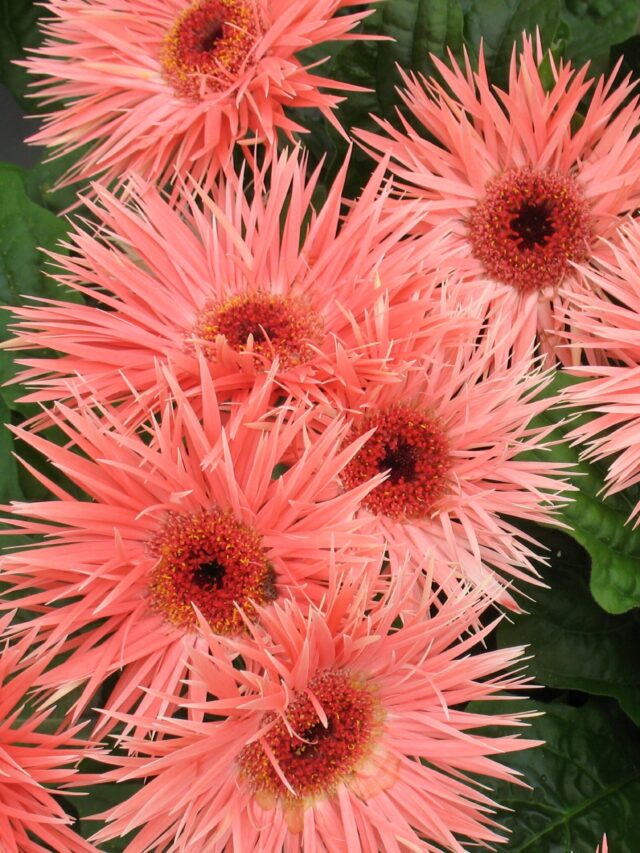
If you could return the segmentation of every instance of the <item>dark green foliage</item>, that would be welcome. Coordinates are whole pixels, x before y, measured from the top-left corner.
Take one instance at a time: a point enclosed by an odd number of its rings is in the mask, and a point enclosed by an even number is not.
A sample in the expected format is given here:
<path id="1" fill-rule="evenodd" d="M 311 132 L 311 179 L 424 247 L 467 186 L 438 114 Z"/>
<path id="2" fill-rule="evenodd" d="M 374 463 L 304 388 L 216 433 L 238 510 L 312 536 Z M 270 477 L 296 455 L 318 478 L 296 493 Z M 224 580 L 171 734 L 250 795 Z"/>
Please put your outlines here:
<path id="1" fill-rule="evenodd" d="M 41 37 L 38 27 L 38 20 L 44 13 L 43 9 L 32 0 L 0 0 L 0 82 L 7 86 L 23 108 L 33 112 L 35 108 L 35 101 L 31 98 L 26 97 L 28 84 L 33 79 L 24 68 L 15 64 L 15 60 L 25 59 L 27 49 L 40 45 Z"/>
<path id="2" fill-rule="evenodd" d="M 500 821 L 512 832 L 506 849 L 511 853 L 594 853 L 606 830 L 611 851 L 618 853 L 636 853 L 640 846 L 640 810 L 636 807 L 640 797 L 640 733 L 612 702 L 590 699 L 586 704 L 576 707 L 560 702 L 547 703 L 539 701 L 517 703 L 523 710 L 542 711 L 544 715 L 531 719 L 531 726 L 523 731 L 523 736 L 545 740 L 545 745 L 508 756 L 508 765 L 521 771 L 529 789 L 499 782 L 490 784 L 497 802 L 513 811 L 500 815 Z M 486 713 L 505 713 L 505 703 L 481 702 L 468 709 Z M 495 737 L 505 732 L 497 727 L 489 729 Z"/>
<path id="3" fill-rule="evenodd" d="M 552 448 L 531 452 L 528 457 L 573 464 L 571 481 L 576 488 L 558 518 L 569 527 L 572 537 L 585 548 L 591 560 L 591 592 L 600 605 L 610 613 L 622 613 L 640 605 L 640 528 L 634 529 L 627 521 L 634 504 L 632 496 L 624 492 L 603 499 L 605 465 L 581 462 L 579 448 L 570 445 L 565 437 L 571 429 L 568 410 L 548 409 L 535 420 L 536 426 L 556 425 L 549 438 L 554 442 Z M 551 388 L 555 389 L 574 380 L 560 372 Z"/>
<path id="4" fill-rule="evenodd" d="M 465 16 L 465 39 L 470 48 L 477 52 L 481 40 L 483 43 L 489 77 L 496 85 L 504 86 L 507 80 L 509 64 L 513 50 L 513 45 L 521 41 L 523 31 L 533 33 L 538 29 L 545 45 L 550 46 L 557 31 L 560 20 L 561 0 L 463 0 Z"/>
<path id="5" fill-rule="evenodd" d="M 13 448 L 13 440 L 12 435 L 6 425 L 11 420 L 11 412 L 4 400 L 0 397 L 0 463 L 2 467 L 0 481 L 0 504 L 12 499 L 20 499 L 22 495 L 19 480 L 18 464 L 12 454 Z"/>
<path id="6" fill-rule="evenodd" d="M 25 187 L 30 199 L 37 204 L 57 214 L 63 214 L 71 207 L 76 204 L 78 195 L 84 188 L 81 184 L 75 183 L 71 186 L 56 188 L 57 183 L 79 158 L 84 148 L 51 159 L 45 154 L 40 162 L 25 174 Z M 77 209 L 74 214 L 78 214 Z"/>
<path id="7" fill-rule="evenodd" d="M 79 297 L 66 291 L 55 283 L 47 272 L 53 270 L 45 252 L 54 250 L 67 233 L 68 225 L 65 220 L 57 217 L 49 210 L 40 206 L 31 199 L 27 188 L 30 176 L 28 172 L 16 166 L 0 162 L 0 306 L 18 306 L 29 296 L 64 298 L 79 302 Z M 15 370 L 10 352 L 0 349 L 0 381 L 4 382 L 12 376 Z M 3 309 L 0 315 L 0 337 L 5 340 L 12 336 L 8 327 L 12 319 L 9 311 Z M 0 389 L 4 400 L 9 406 L 13 406 L 20 391 L 13 385 Z"/>
<path id="8" fill-rule="evenodd" d="M 535 591 L 532 602 L 525 602 L 526 614 L 511 615 L 501 623 L 497 633 L 498 646 L 528 645 L 533 658 L 529 667 L 537 682 L 556 689 L 576 691 L 615 698 L 636 724 L 640 724 L 640 668 L 638 664 L 638 650 L 640 646 L 640 624 L 634 613 L 612 616 L 601 609 L 590 594 L 585 566 L 587 556 L 584 550 L 565 533 L 555 530 L 539 530 L 534 533 L 549 549 L 550 566 L 544 573 L 544 579 L 550 588 Z"/>
<path id="9" fill-rule="evenodd" d="M 580 66 L 590 60 L 593 75 L 608 72 L 611 48 L 626 40 L 640 30 L 640 4 L 635 0 L 564 0 L 562 18 L 568 30 L 565 40 L 564 55 Z"/>
<path id="10" fill-rule="evenodd" d="M 88 796 L 84 796 L 73 799 L 73 804 L 79 816 L 79 824 L 78 829 L 81 835 L 87 839 L 102 826 L 102 821 L 89 820 L 90 816 L 102 813 L 131 797 L 142 785 L 138 782 L 124 782 L 120 783 L 106 783 L 93 786 Z M 101 843 L 100 848 L 101 853 L 123 853 L 136 834 L 130 833 L 124 837 Z M 100 773 L 100 767 L 93 767 L 92 772 Z"/>

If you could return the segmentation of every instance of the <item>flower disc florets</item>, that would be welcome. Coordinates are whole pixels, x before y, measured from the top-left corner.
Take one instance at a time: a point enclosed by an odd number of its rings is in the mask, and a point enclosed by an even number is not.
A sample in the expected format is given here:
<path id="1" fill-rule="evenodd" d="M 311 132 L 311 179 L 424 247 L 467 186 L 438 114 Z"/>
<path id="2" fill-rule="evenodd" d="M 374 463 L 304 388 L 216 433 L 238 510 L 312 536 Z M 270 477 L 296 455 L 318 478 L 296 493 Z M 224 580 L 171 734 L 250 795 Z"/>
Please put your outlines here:
<path id="1" fill-rule="evenodd" d="M 213 508 L 211 510 L 188 513 L 171 513 L 160 530 L 150 542 L 149 550 L 160 559 L 154 570 L 150 586 L 154 607 L 176 626 L 195 626 L 196 619 L 192 604 L 196 605 L 210 623 L 214 631 L 221 634 L 232 633 L 240 629 L 242 620 L 238 605 L 248 613 L 254 612 L 253 604 L 264 604 L 276 598 L 274 571 L 265 554 L 260 534 L 238 520 L 232 513 Z"/>
<path id="2" fill-rule="evenodd" d="M 369 686 L 357 676 L 342 670 L 326 670 L 317 674 L 310 682 L 307 691 L 295 693 L 282 718 L 271 712 L 265 715 L 261 728 L 274 721 L 262 739 L 248 744 L 239 755 L 240 774 L 256 792 L 256 798 L 267 806 L 280 797 L 289 802 L 302 798 L 317 797 L 332 792 L 338 784 L 348 778 L 367 755 L 381 723 L 382 712 Z M 322 710 L 322 717 L 318 711 L 318 704 Z"/>
<path id="3" fill-rule="evenodd" d="M 381 132 L 353 131 L 378 160 L 387 157 L 399 192 L 398 205 L 417 199 L 423 202 L 423 216 L 418 228 L 424 235 L 441 234 L 441 255 L 457 259 L 457 271 L 450 278 L 450 288 L 492 328 L 498 329 L 495 364 L 503 365 L 528 356 L 532 348 L 566 365 L 579 363 L 581 354 L 577 346 L 567 347 L 565 318 L 570 298 L 588 289 L 578 263 L 606 263 L 618 238 L 619 226 L 640 207 L 640 104 L 636 95 L 637 81 L 620 76 L 618 67 L 608 76 L 590 80 L 588 64 L 579 69 L 543 50 L 540 37 L 524 34 L 521 48 L 514 45 L 505 88 L 496 88 L 488 73 L 489 62 L 480 49 L 476 66 L 469 60 L 446 63 L 433 56 L 436 74 L 429 78 L 401 71 L 404 114 L 401 127 L 379 117 Z M 432 250 L 426 245 L 415 252 L 415 262 Z"/>
<path id="4" fill-rule="evenodd" d="M 467 224 L 470 242 L 475 255 L 483 264 L 487 272 L 500 281 L 528 290 L 558 284 L 567 272 L 571 261 L 579 262 L 587 258 L 592 235 L 592 218 L 587 204 L 576 181 L 572 177 L 552 172 L 525 167 L 509 169 L 487 183 L 484 196 L 470 214 Z"/>
<path id="5" fill-rule="evenodd" d="M 223 303 L 208 306 L 200 315 L 193 331 L 194 338 L 200 342 L 205 342 L 205 354 L 214 347 L 206 348 L 206 343 L 213 344 L 218 336 L 224 336 L 232 349 L 238 352 L 250 351 L 270 360 L 278 356 L 281 367 L 286 369 L 309 360 L 312 356 L 314 344 L 320 343 L 323 325 L 322 318 L 304 301 L 298 298 L 260 291 L 233 296 Z"/>
<path id="6" fill-rule="evenodd" d="M 48 105 L 41 129 L 29 140 L 55 148 L 57 154 L 83 149 L 63 179 L 66 184 L 100 177 L 105 185 L 120 184 L 128 173 L 160 186 L 173 185 L 174 201 L 186 177 L 211 190 L 217 172 L 230 164 L 236 145 L 258 145 L 268 161 L 275 152 L 281 133 L 293 140 L 293 133 L 305 131 L 288 109 L 316 109 L 336 127 L 339 123 L 333 113 L 343 98 L 340 94 L 358 87 L 313 73 L 322 60 L 309 62 L 300 51 L 344 39 L 371 10 L 360 0 L 124 0 L 42 0 L 47 13 L 41 18 L 44 40 L 24 64 L 38 78 L 39 96 Z"/>
<path id="7" fill-rule="evenodd" d="M 359 436 L 375 427 L 375 432 L 343 472 L 343 483 L 348 488 L 354 488 L 379 473 L 389 471 L 389 477 L 366 496 L 362 504 L 372 512 L 386 515 L 392 518 L 419 518 L 428 515 L 447 488 L 447 476 L 450 466 L 447 437 L 437 419 L 424 410 L 407 405 L 393 405 L 367 415 L 355 429 L 351 438 Z"/>
<path id="8" fill-rule="evenodd" d="M 165 40 L 161 56 L 164 75 L 180 98 L 199 100 L 202 86 L 211 91 L 224 91 L 233 83 L 234 78 L 250 58 L 251 51 L 260 33 L 258 13 L 253 3 L 246 0 L 197 0 L 189 8 L 183 11 Z"/>

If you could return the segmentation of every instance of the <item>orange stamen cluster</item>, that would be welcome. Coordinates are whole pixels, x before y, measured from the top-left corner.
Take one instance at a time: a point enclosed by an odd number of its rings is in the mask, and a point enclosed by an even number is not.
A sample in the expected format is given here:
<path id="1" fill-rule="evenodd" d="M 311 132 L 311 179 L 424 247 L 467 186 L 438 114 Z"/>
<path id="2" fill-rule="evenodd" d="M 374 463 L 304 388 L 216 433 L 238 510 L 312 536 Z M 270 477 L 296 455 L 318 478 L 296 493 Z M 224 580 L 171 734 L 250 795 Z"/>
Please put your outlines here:
<path id="1" fill-rule="evenodd" d="M 342 475 L 343 483 L 347 488 L 354 488 L 382 472 L 389 471 L 389 478 L 368 494 L 363 503 L 368 510 L 396 519 L 424 517 L 432 511 L 438 500 L 447 491 L 447 475 L 450 465 L 447 439 L 438 421 L 423 410 L 403 404 L 382 409 L 365 417 L 349 436 L 349 442 L 375 427 L 376 431 L 345 468 Z"/>
<path id="2" fill-rule="evenodd" d="M 527 290 L 559 284 L 569 268 L 569 261 L 579 262 L 587 258 L 593 236 L 592 217 L 588 206 L 575 179 L 566 175 L 524 167 L 511 169 L 488 182 L 484 197 L 473 210 L 467 222 L 469 238 L 475 255 L 483 264 L 487 272 L 497 280 Z"/>
<path id="3" fill-rule="evenodd" d="M 352 674 L 341 670 L 324 670 L 311 679 L 307 692 L 295 692 L 282 717 L 273 713 L 266 714 L 260 723 L 261 728 L 275 721 L 262 738 L 244 747 L 239 757 L 240 775 L 259 796 L 259 800 L 264 803 L 280 798 L 290 804 L 305 798 L 312 798 L 332 793 L 340 782 L 345 781 L 357 771 L 358 765 L 367 758 L 376 735 L 381 732 L 382 710 L 368 685 Z M 326 716 L 326 722 L 321 720 L 309 696 L 312 692 Z M 290 787 L 285 786 L 274 765 L 274 761 Z"/>
<path id="4" fill-rule="evenodd" d="M 193 331 L 194 338 L 201 342 L 215 342 L 217 336 L 223 335 L 232 349 L 241 352 L 249 351 L 270 360 L 278 355 L 281 368 L 286 369 L 307 361 L 312 357 L 313 345 L 321 342 L 323 325 L 322 318 L 301 299 L 257 291 L 235 296 L 223 303 L 207 307 L 201 315 Z M 213 353 L 213 347 L 205 348 L 205 352 Z"/>
<path id="5" fill-rule="evenodd" d="M 217 634 L 235 633 L 241 629 L 242 621 L 237 604 L 250 616 L 255 610 L 253 603 L 264 604 L 276 597 L 274 571 L 265 554 L 261 534 L 239 521 L 231 512 L 213 508 L 193 513 L 170 513 L 161 528 L 149 543 L 150 554 L 159 558 L 151 576 L 150 589 L 153 607 L 176 626 L 185 627 L 195 625 L 196 619 L 192 604 L 197 606 Z"/>
<path id="6" fill-rule="evenodd" d="M 179 97 L 198 100 L 207 91 L 223 91 L 233 84 L 247 62 L 261 31 L 258 14 L 254 3 L 249 0 L 197 0 L 181 14 L 165 39 L 161 54 L 161 58 L 164 74 Z"/>

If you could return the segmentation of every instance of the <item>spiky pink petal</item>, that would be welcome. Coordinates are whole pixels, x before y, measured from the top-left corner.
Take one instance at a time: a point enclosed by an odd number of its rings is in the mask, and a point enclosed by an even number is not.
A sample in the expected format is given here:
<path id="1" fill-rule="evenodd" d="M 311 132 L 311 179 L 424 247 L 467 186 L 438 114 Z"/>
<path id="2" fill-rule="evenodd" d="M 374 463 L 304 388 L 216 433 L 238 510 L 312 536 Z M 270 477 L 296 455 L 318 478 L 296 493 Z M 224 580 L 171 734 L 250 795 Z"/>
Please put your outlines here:
<path id="1" fill-rule="evenodd" d="M 405 106 L 427 133 L 423 134 L 402 117 L 399 131 L 387 120 L 377 119 L 384 133 L 358 132 L 358 136 L 376 156 L 388 156 L 405 198 L 422 199 L 425 213 L 421 229 L 446 232 L 451 251 L 458 251 L 462 293 L 484 300 L 489 320 L 502 330 L 502 358 L 528 351 L 537 332 L 542 348 L 569 364 L 576 354 L 561 347 L 567 292 L 582 292 L 586 285 L 571 263 L 606 257 L 608 249 L 600 238 L 613 238 L 624 216 L 640 206 L 640 138 L 635 132 L 640 120 L 640 107 L 629 78 L 619 83 L 616 68 L 608 79 L 588 80 L 586 66 L 578 70 L 544 53 L 540 44 L 524 34 L 522 52 L 513 51 L 506 92 L 491 86 L 481 51 L 477 70 L 466 56 L 464 67 L 433 58 L 441 80 L 403 73 Z M 552 76 L 552 85 L 543 84 L 539 67 L 541 62 Z M 583 117 L 581 103 L 591 89 L 590 102 Z"/>
<path id="2" fill-rule="evenodd" d="M 640 452 L 637 439 L 640 418 L 640 225 L 631 219 L 621 230 L 619 245 L 611 246 L 611 259 L 583 272 L 590 288 L 583 293 L 571 295 L 566 311 L 567 338 L 570 346 L 585 350 L 589 364 L 570 369 L 583 380 L 566 388 L 563 395 L 568 402 L 588 414 L 567 436 L 585 447 L 583 457 L 590 460 L 605 460 L 608 467 L 606 476 L 607 494 L 620 492 L 640 482 Z M 636 517 L 640 511 L 640 503 L 633 510 L 631 517 Z"/>
<path id="3" fill-rule="evenodd" d="M 213 190 L 213 199 L 187 187 L 180 208 L 171 205 L 157 189 L 137 181 L 128 204 L 97 186 L 98 203 L 88 205 L 102 223 L 93 235 L 78 227 L 71 235 L 68 255 L 55 255 L 59 283 L 91 298 L 90 304 L 79 305 L 57 300 L 40 300 L 16 310 L 16 347 L 48 352 L 17 359 L 27 368 L 18 379 L 35 389 L 26 401 L 66 400 L 90 391 L 103 401 L 122 401 L 135 411 L 146 411 L 157 396 L 155 361 L 171 359 L 173 370 L 185 388 L 198 395 L 198 351 L 204 352 L 219 394 L 242 392 L 278 360 L 277 380 L 285 392 L 330 402 L 344 387 L 396 381 L 403 365 L 434 341 L 475 336 L 476 319 L 452 316 L 445 294 L 432 290 L 441 277 L 439 245 L 434 243 L 431 261 L 418 264 L 412 240 L 403 239 L 415 220 L 404 211 L 388 212 L 384 167 L 379 168 L 345 215 L 342 200 L 346 162 L 319 211 L 313 206 L 319 171 L 306 178 L 304 160 L 297 153 L 281 155 L 271 168 L 254 176 L 250 199 L 244 195 L 248 178 L 228 170 Z M 51 359 L 51 349 L 62 355 Z"/>
<path id="4" fill-rule="evenodd" d="M 486 603 L 478 593 L 457 594 L 441 602 L 438 589 L 429 584 L 413 616 L 406 613 L 409 591 L 399 578 L 373 606 L 356 597 L 349 605 L 329 599 L 323 614 L 313 607 L 305 616 L 293 603 L 271 607 L 251 629 L 253 643 L 215 636 L 203 626 L 209 649 L 192 651 L 189 677 L 210 699 L 189 704 L 190 713 L 200 712 L 200 719 L 139 719 L 140 729 L 155 737 L 127 737 L 128 757 L 110 757 L 110 779 L 147 779 L 145 787 L 126 802 L 102 815 L 109 824 L 95 835 L 96 842 L 114 838 L 136 827 L 139 831 L 129 848 L 132 853 L 155 850 L 176 853 L 195 847 L 225 853 L 343 849 L 372 853 L 410 849 L 435 852 L 437 843 L 457 853 L 464 851 L 459 836 L 484 844 L 504 840 L 492 815 L 497 805 L 474 782 L 477 774 L 517 782 L 517 774 L 495 758 L 537 743 L 510 735 L 494 738 L 476 733 L 482 725 L 523 726 L 522 714 L 507 713 L 496 716 L 459 709 L 469 701 L 509 697 L 528 682 L 517 669 L 522 648 L 468 654 L 493 626 L 476 633 L 472 631 Z M 304 762 L 319 787 L 302 798 L 292 785 L 297 763 Z M 353 705 L 350 720 L 326 715 L 337 701 Z M 350 763 L 341 731 L 346 722 L 353 726 L 354 757 Z M 237 670 L 230 664 L 231 651 L 240 652 L 249 670 Z M 340 770 L 325 761 L 325 753 L 341 759 Z M 328 683 L 340 685 L 340 700 L 326 690 Z"/>
<path id="5" fill-rule="evenodd" d="M 315 74 L 295 56 L 299 51 L 326 41 L 359 37 L 349 33 L 368 12 L 364 10 L 337 16 L 345 7 L 364 6 L 362 0 L 244 0 L 53 0 L 43 5 L 50 14 L 43 26 L 47 41 L 23 64 L 36 76 L 37 97 L 51 109 L 42 127 L 29 141 L 56 148 L 60 154 L 89 145 L 66 178 L 67 183 L 101 175 L 106 183 L 120 181 L 130 170 L 160 185 L 186 174 L 210 183 L 219 167 L 227 164 L 236 143 L 251 148 L 261 142 L 269 154 L 275 147 L 278 129 L 289 135 L 304 129 L 284 108 L 314 107 L 339 128 L 332 111 L 343 98 L 320 90 L 326 88 L 344 92 L 360 88 Z M 187 38 L 192 38 L 203 61 L 185 55 Z"/>
<path id="6" fill-rule="evenodd" d="M 25 665 L 35 638 L 35 631 L 25 631 L 18 626 L 23 636 L 12 644 L 4 642 L 0 651 L 0 836 L 3 853 L 46 853 L 51 850 L 63 850 L 69 853 L 95 853 L 96 848 L 73 830 L 71 819 L 54 795 L 80 779 L 74 767 L 89 753 L 89 744 L 76 737 L 82 726 L 55 732 L 41 731 L 51 711 L 36 711 L 29 702 L 29 691 L 51 661 L 51 653 L 39 652 L 30 667 Z M 9 613 L 0 618 L 0 634 L 6 632 L 13 614 Z"/>
<path id="7" fill-rule="evenodd" d="M 242 630 L 232 617 L 235 605 L 246 608 L 292 594 L 301 604 L 321 601 L 332 575 L 377 576 L 383 549 L 377 538 L 360 532 L 364 522 L 354 519 L 359 500 L 375 482 L 345 493 L 339 489 L 339 474 L 363 442 L 343 447 L 348 424 L 337 420 L 315 443 L 303 439 L 311 411 L 301 401 L 272 408 L 273 376 L 260 379 L 242 404 L 227 405 L 217 396 L 204 366 L 201 374 L 203 409 L 197 415 L 177 381 L 165 370 L 164 406 L 160 416 L 149 421 L 147 438 L 124 427 L 117 408 L 100 407 L 97 402 L 71 410 L 59 405 L 52 417 L 72 446 L 61 447 L 19 427 L 16 435 L 49 458 L 55 469 L 87 495 L 83 500 L 54 485 L 56 500 L 12 503 L 6 523 L 18 533 L 40 536 L 39 543 L 2 557 L 2 578 L 14 593 L 12 605 L 36 611 L 31 621 L 44 648 L 73 654 L 38 678 L 38 686 L 48 689 L 51 701 L 77 687 L 84 688 L 74 707 L 76 717 L 108 675 L 122 670 L 107 707 L 127 710 L 140 699 L 139 713 L 164 711 L 168 704 L 145 692 L 174 693 L 184 673 L 183 644 L 197 646 L 199 633 L 190 612 L 192 600 L 218 614 L 222 631 Z M 246 565 L 257 549 L 264 557 L 267 572 L 244 581 Z M 297 457 L 283 476 L 273 480 L 273 471 L 295 444 Z"/>
<path id="8" fill-rule="evenodd" d="M 492 369 L 492 349 L 480 348 L 471 356 L 462 348 L 436 348 L 428 359 L 416 361 L 406 372 L 402 381 L 382 388 L 373 385 L 354 391 L 346 388 L 339 411 L 353 412 L 352 438 L 376 430 L 345 469 L 342 478 L 346 488 L 365 483 L 369 477 L 388 471 L 388 478 L 364 497 L 361 513 L 388 542 L 391 562 L 402 562 L 407 551 L 418 560 L 427 552 L 436 555 L 435 578 L 446 589 L 458 579 L 485 587 L 509 607 L 518 607 L 508 589 L 515 579 L 540 584 L 535 561 L 541 558 L 533 540 L 524 536 L 510 518 L 540 523 L 548 522 L 557 508 L 570 498 L 566 465 L 521 458 L 526 452 L 544 447 L 548 429 L 529 426 L 534 417 L 554 402 L 539 396 L 550 377 L 524 361 L 502 370 Z"/>

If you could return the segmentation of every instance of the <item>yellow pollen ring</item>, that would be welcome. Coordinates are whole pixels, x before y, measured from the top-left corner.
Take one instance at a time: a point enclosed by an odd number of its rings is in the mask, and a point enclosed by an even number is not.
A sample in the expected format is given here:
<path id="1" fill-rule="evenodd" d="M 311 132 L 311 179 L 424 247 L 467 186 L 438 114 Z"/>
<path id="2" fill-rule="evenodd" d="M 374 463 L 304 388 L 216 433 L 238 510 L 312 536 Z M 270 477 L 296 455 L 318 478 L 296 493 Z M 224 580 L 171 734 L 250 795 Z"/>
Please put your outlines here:
<path id="1" fill-rule="evenodd" d="M 160 58 L 165 78 L 172 85 L 177 96 L 187 100 L 199 100 L 206 91 L 219 92 L 229 88 L 245 66 L 262 31 L 257 8 L 251 0 L 197 0 L 179 15 L 163 43 Z"/>

